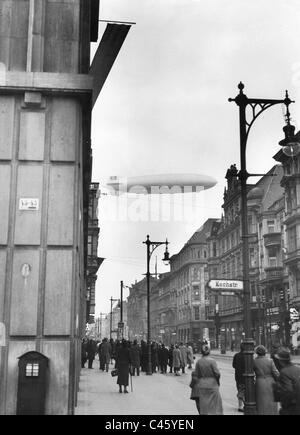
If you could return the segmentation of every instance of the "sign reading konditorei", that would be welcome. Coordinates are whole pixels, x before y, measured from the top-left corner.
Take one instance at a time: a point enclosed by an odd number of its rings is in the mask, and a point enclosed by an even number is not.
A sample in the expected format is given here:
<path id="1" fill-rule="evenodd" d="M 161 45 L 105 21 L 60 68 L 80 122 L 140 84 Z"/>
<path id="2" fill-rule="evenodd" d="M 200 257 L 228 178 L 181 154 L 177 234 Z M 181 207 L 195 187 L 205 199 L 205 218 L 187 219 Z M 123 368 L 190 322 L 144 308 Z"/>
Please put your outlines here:
<path id="1" fill-rule="evenodd" d="M 19 210 L 28 211 L 34 211 L 39 210 L 39 199 L 37 198 L 20 198 L 19 203 Z"/>
<path id="2" fill-rule="evenodd" d="M 239 280 L 218 279 L 213 279 L 208 282 L 208 286 L 213 290 L 243 290 L 243 281 Z"/>

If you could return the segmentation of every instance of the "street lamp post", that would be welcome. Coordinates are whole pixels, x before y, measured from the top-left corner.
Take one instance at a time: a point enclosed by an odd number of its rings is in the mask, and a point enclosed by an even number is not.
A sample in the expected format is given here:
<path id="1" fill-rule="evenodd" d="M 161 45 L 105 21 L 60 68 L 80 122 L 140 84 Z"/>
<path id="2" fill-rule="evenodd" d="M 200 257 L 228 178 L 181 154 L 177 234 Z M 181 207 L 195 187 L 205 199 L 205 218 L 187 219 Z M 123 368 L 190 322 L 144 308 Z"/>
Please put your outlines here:
<path id="1" fill-rule="evenodd" d="M 118 299 L 115 299 L 111 297 L 110 299 L 111 303 L 110 321 L 110 340 L 112 337 L 112 317 L 113 313 L 112 308 L 113 302 L 118 301 Z"/>
<path id="2" fill-rule="evenodd" d="M 150 259 L 152 254 L 157 247 L 161 245 L 165 244 L 166 248 L 164 255 L 163 261 L 168 263 L 169 259 L 168 245 L 169 243 L 167 239 L 165 242 L 153 242 L 149 240 L 149 235 L 147 235 L 147 239 L 142 243 L 146 244 L 147 250 L 147 271 L 146 275 L 147 283 L 147 341 L 148 359 L 147 370 L 146 375 L 152 375 L 151 351 L 151 340 L 150 317 L 150 275 L 151 277 L 150 268 Z"/>
<path id="3" fill-rule="evenodd" d="M 256 408 L 254 382 L 253 362 L 254 346 L 254 341 L 251 335 L 251 306 L 249 276 L 249 253 L 247 213 L 247 180 L 249 176 L 259 176 L 265 174 L 248 174 L 246 167 L 246 146 L 249 132 L 254 122 L 261 113 L 276 104 L 285 104 L 287 108 L 292 101 L 289 99 L 287 91 L 285 99 L 281 100 L 267 99 L 257 99 L 249 98 L 243 93 L 244 85 L 241 81 L 238 86 L 239 90 L 239 94 L 234 99 L 229 98 L 230 102 L 234 101 L 239 107 L 240 152 L 240 170 L 238 174 L 241 188 L 241 218 L 242 240 L 243 279 L 244 285 L 243 300 L 244 304 L 244 325 L 245 335 L 244 344 L 245 366 L 245 414 L 252 415 L 256 414 Z M 252 118 L 249 122 L 246 115 L 246 109 L 250 106 Z"/>
<path id="4" fill-rule="evenodd" d="M 126 288 L 131 288 L 128 286 L 124 285 L 123 281 L 120 281 L 120 317 L 119 328 L 119 332 L 122 340 L 124 337 L 124 330 L 123 313 L 123 289 Z"/>

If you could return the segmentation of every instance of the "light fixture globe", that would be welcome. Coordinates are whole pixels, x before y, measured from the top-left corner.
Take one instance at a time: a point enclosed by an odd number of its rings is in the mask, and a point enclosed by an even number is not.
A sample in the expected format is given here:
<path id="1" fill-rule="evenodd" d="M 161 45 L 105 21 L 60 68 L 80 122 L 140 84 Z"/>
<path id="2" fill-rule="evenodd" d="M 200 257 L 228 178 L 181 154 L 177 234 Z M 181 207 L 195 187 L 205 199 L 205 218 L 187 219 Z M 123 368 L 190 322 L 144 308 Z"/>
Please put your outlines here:
<path id="1" fill-rule="evenodd" d="M 295 126 L 291 125 L 290 122 L 289 115 L 288 113 L 287 119 L 287 123 L 283 128 L 283 130 L 285 134 L 285 138 L 279 142 L 279 146 L 281 144 L 283 153 L 289 157 L 294 157 L 299 154 L 300 150 L 300 142 L 299 131 L 296 135 L 295 132 Z"/>

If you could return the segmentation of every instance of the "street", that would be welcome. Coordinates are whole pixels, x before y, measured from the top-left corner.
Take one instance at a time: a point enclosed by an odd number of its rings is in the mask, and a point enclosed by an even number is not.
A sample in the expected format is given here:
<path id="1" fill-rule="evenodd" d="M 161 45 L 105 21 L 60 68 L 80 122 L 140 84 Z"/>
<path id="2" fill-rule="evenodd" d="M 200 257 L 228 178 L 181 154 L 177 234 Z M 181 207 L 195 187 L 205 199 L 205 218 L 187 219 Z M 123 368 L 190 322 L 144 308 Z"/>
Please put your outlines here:
<path id="1" fill-rule="evenodd" d="M 158 373 L 148 376 L 143 373 L 138 377 L 132 377 L 133 392 L 129 384 L 129 394 L 125 395 L 118 392 L 117 379 L 112 377 L 109 373 L 103 372 L 99 370 L 99 361 L 95 360 L 93 370 L 84 368 L 81 372 L 80 385 L 78 399 L 78 404 L 75 410 L 75 415 L 198 415 L 194 401 L 190 399 L 190 389 L 189 385 L 191 377 L 191 370 L 186 369 L 186 373 L 176 377 L 172 374 L 168 373 L 163 375 Z M 218 355 L 214 355 L 221 373 L 221 382 L 220 391 L 223 403 L 224 415 L 244 415 L 237 411 L 237 405 L 236 390 L 234 378 L 234 371 L 231 366 L 233 359 L 229 356 L 225 357 Z M 110 370 L 114 366 L 110 364 Z M 197 354 L 195 362 L 199 357 Z"/>

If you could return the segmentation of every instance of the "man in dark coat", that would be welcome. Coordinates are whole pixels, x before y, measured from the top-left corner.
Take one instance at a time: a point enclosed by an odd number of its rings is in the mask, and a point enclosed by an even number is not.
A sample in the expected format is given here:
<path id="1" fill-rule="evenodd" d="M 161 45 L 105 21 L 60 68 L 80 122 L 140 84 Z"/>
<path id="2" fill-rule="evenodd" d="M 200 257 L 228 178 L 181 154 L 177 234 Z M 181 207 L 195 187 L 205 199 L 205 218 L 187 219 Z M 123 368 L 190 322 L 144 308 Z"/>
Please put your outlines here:
<path id="1" fill-rule="evenodd" d="M 152 342 L 151 347 L 151 359 L 152 369 L 152 373 L 156 373 L 159 363 L 158 362 L 158 346 L 156 342 Z"/>
<path id="2" fill-rule="evenodd" d="M 280 415 L 300 415 L 300 367 L 292 363 L 291 359 L 290 350 L 282 346 L 274 356 L 278 360 L 280 367 L 280 374 L 279 378 L 274 387 L 274 393 L 275 401 L 279 401 L 281 404 Z"/>
<path id="3" fill-rule="evenodd" d="M 245 382 L 244 378 L 245 368 L 245 361 L 243 352 L 244 348 L 244 344 L 242 342 L 240 345 L 240 351 L 234 355 L 233 359 L 232 366 L 235 370 L 235 378 L 237 390 L 238 406 L 238 411 L 242 412 L 244 411 L 245 391 Z"/>
<path id="4" fill-rule="evenodd" d="M 148 352 L 148 349 L 147 344 L 143 339 L 141 342 L 141 370 L 142 372 L 146 372 L 147 370 Z"/>
<path id="5" fill-rule="evenodd" d="M 81 345 L 81 367 L 84 368 L 87 360 L 87 353 L 86 349 L 87 345 L 87 340 L 85 339 L 83 339 Z"/>
<path id="6" fill-rule="evenodd" d="M 116 356 L 116 367 L 118 370 L 118 374 L 117 383 L 119 386 L 119 393 L 122 393 L 122 386 L 124 386 L 124 393 L 128 393 L 127 387 L 129 382 L 129 372 L 131 360 L 130 357 L 130 353 L 127 341 L 123 338 L 121 346 L 118 346 Z"/>
<path id="7" fill-rule="evenodd" d="M 162 343 L 160 347 L 159 346 L 158 355 L 159 365 L 161 370 L 161 374 L 163 374 L 167 372 L 168 357 L 169 353 L 168 350 L 163 343 Z"/>
<path id="8" fill-rule="evenodd" d="M 88 368 L 91 369 L 93 368 L 93 362 L 95 358 L 96 352 L 96 343 L 93 339 L 89 339 L 87 343 L 86 348 L 88 363 Z"/>
<path id="9" fill-rule="evenodd" d="M 141 349 L 137 342 L 137 340 L 134 340 L 133 344 L 130 349 L 130 354 L 132 370 L 132 376 L 135 376 L 135 369 L 137 372 L 137 376 L 141 375 L 140 374 L 140 367 L 141 353 Z"/>
<path id="10" fill-rule="evenodd" d="M 168 364 L 170 368 L 169 374 L 170 373 L 172 373 L 173 367 L 173 355 L 174 345 L 172 344 L 168 352 Z"/>
<path id="11" fill-rule="evenodd" d="M 99 369 L 103 371 L 106 370 L 107 373 L 109 369 L 109 364 L 111 356 L 111 345 L 107 338 L 104 338 L 98 349 L 99 359 L 100 364 Z"/>

